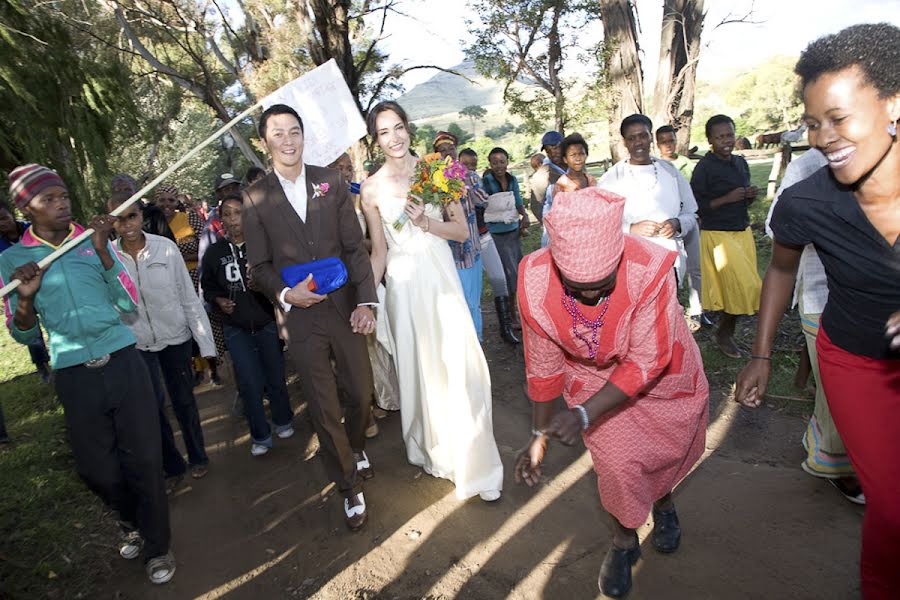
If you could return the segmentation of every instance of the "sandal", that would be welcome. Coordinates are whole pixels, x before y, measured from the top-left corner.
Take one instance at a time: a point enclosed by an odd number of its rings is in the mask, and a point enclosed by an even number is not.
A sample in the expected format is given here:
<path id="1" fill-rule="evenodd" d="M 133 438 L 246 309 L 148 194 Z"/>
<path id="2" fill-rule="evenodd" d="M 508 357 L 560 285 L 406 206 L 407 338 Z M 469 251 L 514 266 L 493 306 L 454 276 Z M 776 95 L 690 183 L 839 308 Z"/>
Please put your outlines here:
<path id="1" fill-rule="evenodd" d="M 164 584 L 171 580 L 174 575 L 176 568 L 176 564 L 174 556 L 170 549 L 166 554 L 152 558 L 147 562 L 146 569 L 147 574 L 151 582 L 155 584 Z"/>
<path id="2" fill-rule="evenodd" d="M 729 339 L 726 341 L 716 338 L 715 343 L 718 349 L 727 357 L 735 359 L 739 359 L 743 356 L 733 339 Z"/>

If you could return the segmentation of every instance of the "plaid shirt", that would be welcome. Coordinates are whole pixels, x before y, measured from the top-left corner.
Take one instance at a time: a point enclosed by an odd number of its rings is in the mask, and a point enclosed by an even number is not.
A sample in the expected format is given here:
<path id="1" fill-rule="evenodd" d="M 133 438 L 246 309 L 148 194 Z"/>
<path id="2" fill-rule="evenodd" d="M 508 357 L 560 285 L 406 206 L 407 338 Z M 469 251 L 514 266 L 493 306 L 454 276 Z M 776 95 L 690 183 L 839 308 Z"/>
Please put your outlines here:
<path id="1" fill-rule="evenodd" d="M 472 268 L 476 260 L 480 257 L 481 251 L 480 237 L 476 217 L 475 205 L 481 203 L 477 181 L 473 177 L 474 173 L 469 173 L 467 184 L 467 193 L 460 200 L 469 230 L 469 238 L 464 242 L 449 241 L 455 264 L 457 269 L 465 269 Z"/>

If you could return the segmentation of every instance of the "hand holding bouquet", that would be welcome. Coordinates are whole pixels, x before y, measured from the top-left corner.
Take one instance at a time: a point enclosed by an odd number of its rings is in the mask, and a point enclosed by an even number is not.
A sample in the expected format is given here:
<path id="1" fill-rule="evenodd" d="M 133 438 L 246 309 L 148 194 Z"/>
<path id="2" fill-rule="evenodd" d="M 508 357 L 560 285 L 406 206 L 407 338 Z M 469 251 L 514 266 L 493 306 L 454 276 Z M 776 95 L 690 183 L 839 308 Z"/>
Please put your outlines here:
<path id="1" fill-rule="evenodd" d="M 448 205 L 453 202 L 457 202 L 466 191 L 465 179 L 467 172 L 466 168 L 459 162 L 450 157 L 442 158 L 439 152 L 427 155 L 417 162 L 408 195 L 408 200 L 421 205 L 433 205 L 443 210 Z M 400 231 L 409 219 L 408 215 L 404 212 L 393 225 L 396 230 Z"/>

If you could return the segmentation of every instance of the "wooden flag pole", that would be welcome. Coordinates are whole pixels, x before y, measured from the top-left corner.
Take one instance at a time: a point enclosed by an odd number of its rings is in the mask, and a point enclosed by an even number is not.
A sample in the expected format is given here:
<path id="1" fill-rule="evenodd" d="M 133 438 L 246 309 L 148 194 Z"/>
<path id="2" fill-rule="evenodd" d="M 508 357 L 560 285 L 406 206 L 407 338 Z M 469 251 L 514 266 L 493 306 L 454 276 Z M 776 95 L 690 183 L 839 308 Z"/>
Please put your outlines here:
<path id="1" fill-rule="evenodd" d="M 117 216 L 136 202 L 146 193 L 152 189 L 178 168 L 197 154 L 208 145 L 216 140 L 239 122 L 263 105 L 265 99 L 256 103 L 238 115 L 211 135 L 204 141 L 180 158 L 163 172 L 134 194 L 125 202 L 109 213 L 113 216 Z M 79 235 L 72 239 L 38 262 L 39 269 L 44 270 L 57 259 L 71 249 L 89 237 L 95 232 L 89 228 Z M 0 300 L 17 288 L 21 281 L 14 279 L 0 290 Z"/>

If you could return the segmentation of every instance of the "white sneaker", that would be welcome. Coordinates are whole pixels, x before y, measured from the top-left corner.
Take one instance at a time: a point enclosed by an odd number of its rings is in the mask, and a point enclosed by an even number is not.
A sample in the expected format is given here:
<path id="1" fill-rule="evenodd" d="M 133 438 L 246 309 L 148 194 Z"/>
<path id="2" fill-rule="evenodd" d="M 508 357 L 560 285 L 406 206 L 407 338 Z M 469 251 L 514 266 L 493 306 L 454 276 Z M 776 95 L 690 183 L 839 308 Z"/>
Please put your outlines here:
<path id="1" fill-rule="evenodd" d="M 123 559 L 130 560 L 137 558 L 142 550 L 143 541 L 138 531 L 132 531 L 123 535 L 122 539 L 119 546 L 119 554 Z"/>
<path id="2" fill-rule="evenodd" d="M 253 443 L 251 447 L 251 455 L 255 457 L 261 456 L 265 454 L 269 451 L 268 447 L 262 444 Z"/>
<path id="3" fill-rule="evenodd" d="M 171 580 L 174 575 L 176 568 L 175 556 L 170 550 L 164 555 L 158 556 L 150 559 L 146 566 L 146 572 L 151 582 L 155 584 L 164 584 Z"/>
<path id="4" fill-rule="evenodd" d="M 287 439 L 293 436 L 295 432 L 292 426 L 278 432 L 277 435 L 280 439 Z"/>
<path id="5" fill-rule="evenodd" d="M 490 490 L 484 492 L 478 493 L 481 499 L 486 502 L 493 502 L 497 500 L 501 497 L 501 492 L 498 490 Z"/>

